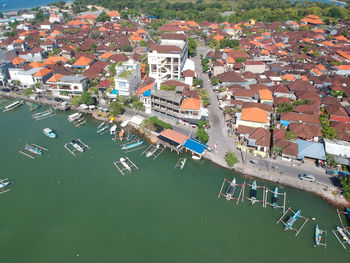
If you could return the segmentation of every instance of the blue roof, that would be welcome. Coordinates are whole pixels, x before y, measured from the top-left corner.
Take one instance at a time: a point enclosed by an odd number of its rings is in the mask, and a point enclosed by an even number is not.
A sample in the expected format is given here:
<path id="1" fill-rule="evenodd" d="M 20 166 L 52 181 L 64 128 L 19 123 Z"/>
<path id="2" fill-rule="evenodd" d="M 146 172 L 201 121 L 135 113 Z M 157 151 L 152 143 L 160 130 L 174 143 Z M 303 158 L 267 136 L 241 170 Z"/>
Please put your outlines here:
<path id="1" fill-rule="evenodd" d="M 109 93 L 112 95 L 117 95 L 119 92 L 119 90 L 112 89 L 114 90 Z"/>
<path id="2" fill-rule="evenodd" d="M 324 149 L 324 145 L 321 143 L 309 141 L 301 140 L 302 139 L 297 139 L 296 142 L 298 145 L 298 154 L 297 159 L 305 160 L 304 159 L 305 157 L 314 159 L 325 160 L 326 158 L 326 154 Z"/>
<path id="3" fill-rule="evenodd" d="M 204 151 L 208 146 L 194 139 L 190 138 L 185 142 L 184 147 L 200 155 L 202 155 Z"/>
<path id="4" fill-rule="evenodd" d="M 151 89 L 146 91 L 142 94 L 145 96 L 151 96 Z"/>

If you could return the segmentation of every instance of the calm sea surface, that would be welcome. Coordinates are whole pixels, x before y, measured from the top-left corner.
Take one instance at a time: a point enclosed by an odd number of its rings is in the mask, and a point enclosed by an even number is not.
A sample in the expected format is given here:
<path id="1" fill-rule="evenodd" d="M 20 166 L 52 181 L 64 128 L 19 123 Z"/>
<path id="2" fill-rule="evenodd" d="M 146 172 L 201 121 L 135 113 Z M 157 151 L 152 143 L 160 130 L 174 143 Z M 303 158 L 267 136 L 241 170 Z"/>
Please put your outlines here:
<path id="1" fill-rule="evenodd" d="M 141 169 L 122 177 L 111 164 L 125 154 L 120 151 L 120 144 L 113 142 L 108 134 L 97 136 L 96 129 L 98 123 L 91 120 L 85 127 L 75 128 L 67 120 L 67 113 L 59 113 L 54 117 L 37 122 L 32 119 L 28 107 L 24 106 L 12 112 L 0 113 L 0 156 L 1 178 L 9 177 L 13 181 L 10 192 L 0 195 L 0 236 L 1 260 L 6 263 L 41 262 L 180 262 L 294 262 L 350 262 L 350 253 L 342 248 L 333 235 L 330 229 L 339 224 L 335 209 L 325 202 L 311 194 L 281 186 L 280 191 L 287 191 L 287 206 L 302 210 L 302 214 L 310 218 L 315 217 L 317 222 L 310 220 L 297 238 L 293 233 L 284 231 L 281 224 L 275 225 L 282 212 L 256 205 L 252 206 L 246 201 L 237 205 L 222 199 L 216 198 L 223 179 L 236 177 L 239 183 L 251 180 L 202 160 L 194 161 L 189 156 L 183 171 L 173 169 L 179 156 L 169 151 L 163 152 L 156 161 L 140 157 L 141 150 L 127 155 Z M 42 145 L 50 150 L 34 160 L 22 155 L 17 151 L 27 142 Z M 73 138 L 80 138 L 93 149 L 74 157 L 62 146 Z M 329 231 L 328 249 L 314 248 L 314 228 L 316 223 Z M 58 139 L 50 139 L 41 133 L 46 126 L 54 129 L 58 135 Z M 271 188 L 276 185 L 258 181 L 258 185 L 264 184 Z"/>

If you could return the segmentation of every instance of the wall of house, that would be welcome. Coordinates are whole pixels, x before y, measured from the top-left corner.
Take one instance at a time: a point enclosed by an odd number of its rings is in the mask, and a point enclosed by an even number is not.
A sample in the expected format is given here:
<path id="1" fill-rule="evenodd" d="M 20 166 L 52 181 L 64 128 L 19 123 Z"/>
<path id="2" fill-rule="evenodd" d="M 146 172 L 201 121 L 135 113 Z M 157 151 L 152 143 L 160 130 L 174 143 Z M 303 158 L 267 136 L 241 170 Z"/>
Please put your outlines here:
<path id="1" fill-rule="evenodd" d="M 262 123 L 247 121 L 241 120 L 237 120 L 236 124 L 236 128 L 238 128 L 240 124 L 241 125 L 257 128 L 260 127 L 264 128 L 268 127 L 268 124 L 266 123 Z"/>

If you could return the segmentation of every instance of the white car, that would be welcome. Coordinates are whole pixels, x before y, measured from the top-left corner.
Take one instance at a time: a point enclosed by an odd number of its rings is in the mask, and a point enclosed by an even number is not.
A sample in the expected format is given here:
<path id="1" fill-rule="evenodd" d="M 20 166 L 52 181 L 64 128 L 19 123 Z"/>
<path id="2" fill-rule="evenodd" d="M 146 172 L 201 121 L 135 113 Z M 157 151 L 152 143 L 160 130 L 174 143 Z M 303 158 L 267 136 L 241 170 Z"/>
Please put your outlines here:
<path id="1" fill-rule="evenodd" d="M 307 174 L 299 174 L 299 179 L 301 180 L 305 180 L 310 182 L 314 182 L 315 181 L 315 177 L 313 175 Z"/>

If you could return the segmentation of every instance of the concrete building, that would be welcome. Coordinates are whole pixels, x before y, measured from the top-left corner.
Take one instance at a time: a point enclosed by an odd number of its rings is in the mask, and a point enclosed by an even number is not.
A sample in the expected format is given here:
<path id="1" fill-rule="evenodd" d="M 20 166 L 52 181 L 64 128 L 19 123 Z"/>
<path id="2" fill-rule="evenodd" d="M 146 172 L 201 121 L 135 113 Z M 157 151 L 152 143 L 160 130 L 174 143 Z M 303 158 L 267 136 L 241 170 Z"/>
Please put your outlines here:
<path id="1" fill-rule="evenodd" d="M 84 76 L 74 76 L 76 75 L 65 76 L 58 74 L 54 74 L 51 78 L 47 80 L 46 84 L 47 84 L 45 88 L 53 93 L 54 96 L 61 96 L 64 91 L 64 93 L 68 92 L 71 96 L 76 94 L 80 94 L 88 89 L 88 78 Z"/>
<path id="2" fill-rule="evenodd" d="M 13 68 L 13 65 L 11 61 L 0 61 L 0 85 L 6 85 L 10 77 L 9 72 L 9 68 Z"/>
<path id="3" fill-rule="evenodd" d="M 12 81 L 19 81 L 24 88 L 29 88 L 34 86 L 34 84 L 39 83 L 45 84 L 48 79 L 53 75 L 52 71 L 46 68 L 34 68 L 27 70 L 26 70 L 19 68 L 10 68 L 8 69 L 11 80 Z"/>
<path id="4" fill-rule="evenodd" d="M 116 66 L 116 74 L 114 78 L 115 83 L 115 87 L 111 94 L 108 95 L 112 98 L 116 97 L 117 95 L 122 96 L 130 96 L 134 94 L 135 92 L 139 87 L 141 83 L 141 73 L 140 64 L 135 62 L 132 60 L 125 62 L 121 65 L 120 66 Z"/>
<path id="5" fill-rule="evenodd" d="M 160 45 L 154 45 L 150 47 L 148 54 L 148 62 L 150 70 L 149 76 L 156 79 L 159 88 L 161 82 L 171 79 L 180 80 L 182 71 L 188 56 L 188 45 L 187 36 L 183 34 L 164 34 L 160 43 Z"/>

